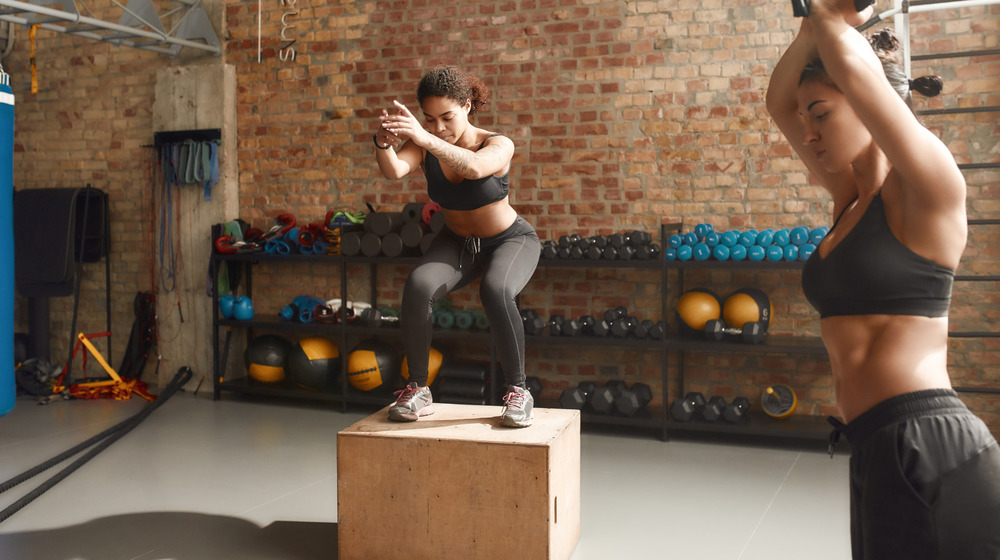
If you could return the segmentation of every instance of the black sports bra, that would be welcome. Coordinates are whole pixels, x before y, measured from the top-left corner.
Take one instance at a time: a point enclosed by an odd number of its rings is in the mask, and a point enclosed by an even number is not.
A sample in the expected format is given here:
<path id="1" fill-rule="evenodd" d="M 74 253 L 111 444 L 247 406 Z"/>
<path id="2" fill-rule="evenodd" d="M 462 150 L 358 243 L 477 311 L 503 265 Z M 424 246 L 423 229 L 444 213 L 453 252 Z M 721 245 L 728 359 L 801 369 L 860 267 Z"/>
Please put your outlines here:
<path id="1" fill-rule="evenodd" d="M 504 199 L 509 193 L 509 172 L 501 177 L 493 175 L 474 180 L 464 179 L 458 183 L 454 183 L 448 180 L 441 169 L 439 160 L 427 150 L 424 162 L 424 170 L 430 198 L 446 209 L 453 210 L 473 210 Z M 488 136 L 479 147 L 480 150 L 489 138 L 500 135 L 498 132 Z"/>
<path id="2" fill-rule="evenodd" d="M 953 270 L 918 255 L 901 243 L 892 232 L 886 220 L 883 203 L 880 193 L 875 196 L 855 227 L 823 258 L 815 250 L 805 265 L 802 275 L 802 285 L 805 296 L 823 318 L 836 316 L 878 314 L 938 317 L 947 316 L 951 297 L 954 274 Z"/>

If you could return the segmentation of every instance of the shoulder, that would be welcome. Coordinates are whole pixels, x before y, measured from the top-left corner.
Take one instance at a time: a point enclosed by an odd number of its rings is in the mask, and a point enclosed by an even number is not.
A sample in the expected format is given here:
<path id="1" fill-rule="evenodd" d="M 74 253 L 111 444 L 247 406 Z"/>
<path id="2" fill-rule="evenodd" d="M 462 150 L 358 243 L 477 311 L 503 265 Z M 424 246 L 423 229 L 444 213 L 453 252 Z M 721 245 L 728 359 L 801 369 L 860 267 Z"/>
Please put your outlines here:
<path id="1" fill-rule="evenodd" d="M 478 136 L 480 149 L 489 146 L 513 147 L 513 142 L 508 137 L 501 133 L 484 130 L 480 130 Z"/>

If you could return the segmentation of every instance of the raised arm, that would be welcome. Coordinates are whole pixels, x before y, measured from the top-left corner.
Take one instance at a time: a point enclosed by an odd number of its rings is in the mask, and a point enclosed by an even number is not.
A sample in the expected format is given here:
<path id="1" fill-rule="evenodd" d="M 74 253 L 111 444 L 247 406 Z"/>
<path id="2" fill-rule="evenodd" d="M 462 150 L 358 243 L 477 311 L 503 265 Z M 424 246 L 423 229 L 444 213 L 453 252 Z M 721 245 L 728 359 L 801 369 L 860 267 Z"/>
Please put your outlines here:
<path id="1" fill-rule="evenodd" d="M 425 130 L 421 124 L 404 105 L 394 101 L 398 111 L 397 115 L 386 117 L 384 125 L 389 132 L 432 153 L 439 161 L 460 176 L 467 179 L 478 179 L 507 171 L 514 153 L 514 143 L 506 137 L 498 136 L 491 138 L 481 150 L 474 151 L 451 144 L 440 139 Z"/>
<path id="2" fill-rule="evenodd" d="M 806 147 L 803 120 L 799 111 L 797 93 L 801 74 L 806 65 L 817 57 L 818 53 L 809 20 L 803 18 L 798 34 L 779 60 L 772 73 L 766 94 L 766 106 L 769 113 L 794 150 L 809 170 L 831 193 L 835 193 L 835 203 L 845 204 L 852 199 L 856 191 L 853 176 L 850 169 L 834 172 L 827 171 L 818 161 L 814 152 Z"/>
<path id="3" fill-rule="evenodd" d="M 403 142 L 399 136 L 387 130 L 382 124 L 389 115 L 388 111 L 383 110 L 377 130 L 373 137 L 375 148 L 376 159 L 380 170 L 383 176 L 392 180 L 399 179 L 407 175 L 421 164 L 422 150 L 412 142 Z M 402 144 L 402 148 L 397 151 L 394 148 Z"/>
<path id="4" fill-rule="evenodd" d="M 952 155 L 944 144 L 919 122 L 906 103 L 892 87 L 886 77 L 880 60 L 867 40 L 846 20 L 854 11 L 850 0 L 813 0 L 809 20 L 817 48 L 827 72 L 903 180 L 905 185 L 904 196 L 907 215 L 933 215 L 943 210 L 960 210 L 964 220 L 965 181 Z"/>

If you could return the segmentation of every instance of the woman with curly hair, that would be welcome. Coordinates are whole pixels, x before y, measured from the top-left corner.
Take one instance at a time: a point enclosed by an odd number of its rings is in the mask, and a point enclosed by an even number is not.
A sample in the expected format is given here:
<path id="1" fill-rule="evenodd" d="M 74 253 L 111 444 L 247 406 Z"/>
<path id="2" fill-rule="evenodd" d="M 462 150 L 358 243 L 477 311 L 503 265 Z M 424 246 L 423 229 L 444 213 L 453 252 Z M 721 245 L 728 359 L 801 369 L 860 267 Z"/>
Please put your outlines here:
<path id="1" fill-rule="evenodd" d="M 834 226 L 805 265 L 802 277 L 804 294 L 821 316 L 821 336 L 830 358 L 839 413 L 846 425 L 835 419 L 831 446 L 842 432 L 851 444 L 850 482 L 852 551 L 855 559 L 925 558 L 1000 559 L 1000 449 L 984 423 L 966 408 L 951 386 L 947 368 L 948 316 L 954 273 L 967 242 L 966 181 L 946 146 L 917 120 L 909 105 L 911 90 L 936 96 L 941 90 L 940 78 L 908 79 L 899 67 L 898 42 L 890 31 L 879 31 L 868 41 L 853 27 L 864 22 L 872 8 L 858 13 L 851 0 L 811 0 L 811 13 L 773 71 L 767 94 L 767 109 L 796 152 L 833 199 Z"/>
<path id="2" fill-rule="evenodd" d="M 498 352 L 507 387 L 500 423 L 512 427 L 526 427 L 532 423 L 533 399 L 525 387 L 523 325 L 515 299 L 531 277 L 537 265 L 542 248 L 533 227 L 513 210 L 509 201 L 509 177 L 515 144 L 502 134 L 478 128 L 469 121 L 488 101 L 489 92 L 481 80 L 452 66 L 435 68 L 422 77 L 417 92 L 423 123 L 397 100 L 391 110 L 383 110 L 377 132 L 373 136 L 378 167 L 386 178 L 399 179 L 422 166 L 430 198 L 442 207 L 446 225 L 408 277 L 403 293 L 401 323 L 410 381 L 389 410 L 390 420 L 413 421 L 432 412 L 432 394 L 427 386 L 432 310 L 435 300 L 481 277 L 480 294 Z"/>

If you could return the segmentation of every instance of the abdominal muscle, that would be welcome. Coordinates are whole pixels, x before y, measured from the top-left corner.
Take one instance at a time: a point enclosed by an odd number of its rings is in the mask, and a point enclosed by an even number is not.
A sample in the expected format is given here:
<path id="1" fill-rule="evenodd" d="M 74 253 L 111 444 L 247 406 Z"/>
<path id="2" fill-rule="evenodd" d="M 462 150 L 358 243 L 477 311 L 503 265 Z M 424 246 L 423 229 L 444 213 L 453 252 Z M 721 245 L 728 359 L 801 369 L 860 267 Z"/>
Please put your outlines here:
<path id="1" fill-rule="evenodd" d="M 460 236 L 486 238 L 494 236 L 503 232 L 513 224 L 517 217 L 517 213 L 509 203 L 509 196 L 501 200 L 473 210 L 443 210 L 446 224 L 451 231 Z"/>
<path id="2" fill-rule="evenodd" d="M 947 317 L 933 318 L 914 316 L 882 315 L 829 317 L 821 321 L 822 337 L 831 361 L 838 408 L 845 422 L 850 422 L 878 403 L 895 396 L 919 390 L 951 387 L 947 369 L 948 324 Z"/>

